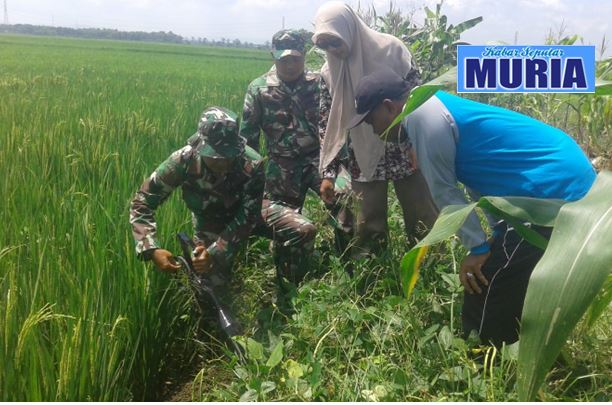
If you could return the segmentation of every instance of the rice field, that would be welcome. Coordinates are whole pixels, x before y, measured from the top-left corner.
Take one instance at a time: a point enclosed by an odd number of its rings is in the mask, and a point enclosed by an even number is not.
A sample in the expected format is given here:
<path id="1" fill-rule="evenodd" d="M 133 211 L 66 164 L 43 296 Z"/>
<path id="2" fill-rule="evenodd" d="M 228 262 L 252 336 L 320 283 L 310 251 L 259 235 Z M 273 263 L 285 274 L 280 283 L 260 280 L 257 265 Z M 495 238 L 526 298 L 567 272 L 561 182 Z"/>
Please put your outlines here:
<path id="1" fill-rule="evenodd" d="M 454 266 L 464 252 L 451 241 L 428 261 L 421 287 L 407 303 L 401 296 L 396 268 L 405 247 L 397 214 L 389 220 L 393 233 L 387 258 L 358 265 L 356 279 L 347 279 L 341 264 L 330 252 L 331 231 L 323 226 L 317 240 L 319 277 L 304 283 L 295 301 L 296 314 L 285 320 L 273 309 L 273 269 L 266 240 L 253 240 L 236 273 L 250 347 L 256 354 L 248 365 L 239 365 L 220 349 L 200 340 L 189 298 L 179 280 L 157 272 L 135 259 L 128 217 L 129 201 L 145 177 L 194 132 L 200 112 L 209 105 L 221 105 L 240 112 L 247 84 L 271 66 L 269 55 L 263 51 L 1 35 L 0 44 L 0 340 L 0 401 L 116 401 L 158 399 L 171 373 L 173 359 L 195 359 L 198 371 L 187 395 L 196 400 L 497 400 L 515 400 L 516 348 L 474 356 L 472 343 L 459 339 L 460 287 Z M 570 363 L 560 365 L 551 373 L 540 400 L 609 400 L 612 392 L 611 359 L 612 322 L 608 311 L 588 335 L 576 332 L 566 349 Z M 190 217 L 177 194 L 158 212 L 159 238 L 172 250 L 178 252 L 173 234 L 178 230 L 190 231 Z M 326 222 L 319 203 L 310 198 L 307 208 L 322 226 Z M 392 212 L 399 212 L 396 201 L 391 200 Z"/>
<path id="2" fill-rule="evenodd" d="M 168 278 L 149 269 L 135 259 L 128 217 L 128 203 L 144 178 L 172 151 L 178 148 L 194 132 L 201 109 L 209 105 L 222 105 L 239 111 L 247 83 L 270 65 L 266 53 L 159 45 L 4 36 L 0 38 L 0 123 L 0 201 L 0 315 L 0 400 L 118 400 L 147 398 L 157 385 L 165 357 L 186 327 L 179 319 L 186 296 L 167 289 Z M 161 209 L 160 236 L 171 244 L 174 229 L 189 229 L 187 212 L 175 199 Z"/>

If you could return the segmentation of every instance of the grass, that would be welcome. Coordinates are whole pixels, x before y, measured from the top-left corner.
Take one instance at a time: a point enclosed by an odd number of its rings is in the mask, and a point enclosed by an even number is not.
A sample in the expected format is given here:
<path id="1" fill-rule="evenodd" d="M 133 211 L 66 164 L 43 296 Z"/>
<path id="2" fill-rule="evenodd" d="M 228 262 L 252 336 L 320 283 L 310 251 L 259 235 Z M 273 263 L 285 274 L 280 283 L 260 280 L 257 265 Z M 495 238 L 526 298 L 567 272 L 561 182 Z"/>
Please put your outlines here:
<path id="1" fill-rule="evenodd" d="M 296 311 L 289 319 L 269 308 L 273 286 L 271 277 L 256 273 L 258 269 L 271 268 L 262 251 L 259 259 L 238 269 L 246 297 L 263 295 L 254 291 L 253 278 L 257 279 L 256 288 L 264 287 L 263 299 L 246 306 L 242 315 L 251 328 L 247 334 L 253 341 L 245 344 L 252 357 L 245 366 L 222 356 L 207 360 L 194 385 L 193 399 L 211 401 L 227 400 L 308 401 L 513 401 L 518 399 L 515 385 L 518 348 L 515 344 L 500 351 L 478 345 L 475 339 L 462 340 L 460 328 L 461 289 L 454 264 L 458 263 L 463 253 L 456 241 L 450 241 L 429 257 L 414 295 L 408 302 L 401 295 L 396 262 L 404 251 L 405 242 L 400 237 L 392 239 L 387 258 L 356 264 L 356 279 L 348 279 L 341 263 L 320 246 L 319 271 L 325 273 L 304 283 L 294 301 Z M 609 337 L 611 332 L 609 316 L 599 321 L 596 334 L 575 333 L 568 346 L 566 357 L 574 360 L 570 363 L 557 365 L 541 394 L 541 399 L 549 401 L 609 400 L 611 391 Z M 398 207 L 394 207 L 395 215 L 391 222 L 392 234 L 401 235 Z M 309 205 L 322 226 L 323 213 L 316 210 L 314 198 Z M 219 369 L 226 371 L 225 378 L 219 382 Z M 330 235 L 323 234 L 319 242 L 324 243 Z M 278 346 L 282 346 L 282 357 L 278 358 Z M 214 379 L 214 385 L 207 384 L 207 379 Z"/>
<path id="2" fill-rule="evenodd" d="M 459 339 L 461 293 L 454 266 L 464 252 L 451 243 L 429 258 L 413 297 L 407 302 L 401 296 L 396 265 L 406 249 L 396 199 L 391 198 L 391 239 L 387 258 L 356 264 L 357 278 L 348 279 L 340 262 L 330 250 L 332 236 L 319 201 L 309 196 L 306 210 L 320 224 L 316 276 L 304 283 L 295 299 L 296 312 L 288 319 L 275 310 L 274 270 L 266 240 L 252 240 L 237 269 L 236 289 L 252 360 L 243 366 L 196 330 L 197 320 L 180 281 L 154 271 L 135 258 L 128 218 L 128 203 L 144 178 L 193 133 L 200 111 L 208 105 L 222 105 L 239 112 L 247 84 L 271 65 L 266 52 L 138 43 L 6 36 L 0 36 L 0 190 L 0 362 L 0 400 L 136 400 L 157 398 L 173 360 L 203 357 L 202 368 L 194 384 L 193 399 L 340 400 L 515 400 L 515 348 L 496 353 L 490 349 L 474 354 L 475 343 Z M 547 400 L 609 400 L 612 389 L 610 341 L 612 324 L 608 310 L 589 335 L 577 332 L 567 345 L 567 362 L 552 372 L 540 398 Z M 171 250 L 179 252 L 173 237 L 176 230 L 190 230 L 189 216 L 177 194 L 158 212 L 159 236 Z"/>

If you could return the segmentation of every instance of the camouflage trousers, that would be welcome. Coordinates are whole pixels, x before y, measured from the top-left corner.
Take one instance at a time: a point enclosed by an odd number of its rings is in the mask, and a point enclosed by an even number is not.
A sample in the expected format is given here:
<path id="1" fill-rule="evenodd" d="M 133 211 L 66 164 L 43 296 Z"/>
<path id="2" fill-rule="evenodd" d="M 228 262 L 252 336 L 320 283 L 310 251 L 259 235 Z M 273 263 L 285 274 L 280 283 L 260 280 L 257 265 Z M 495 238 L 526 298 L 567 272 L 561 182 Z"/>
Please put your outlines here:
<path id="1" fill-rule="evenodd" d="M 309 189 L 319 194 L 321 181 L 316 165 L 308 165 L 303 169 L 298 198 L 294 198 L 276 195 L 269 191 L 271 187 L 267 187 L 262 206 L 262 216 L 264 221 L 273 231 L 274 258 L 279 278 L 283 278 L 296 285 L 301 281 L 311 266 L 317 229 L 311 220 L 302 214 L 302 210 L 306 195 Z M 336 201 L 332 204 L 325 204 L 330 216 L 330 222 L 334 227 L 336 250 L 341 256 L 346 251 L 353 236 L 353 215 L 346 201 L 350 186 L 350 181 L 347 173 L 343 176 L 339 176 L 336 182 Z M 267 183 L 271 178 L 266 178 Z"/>
<path id="2" fill-rule="evenodd" d="M 246 237 L 244 242 L 239 244 L 229 244 L 222 250 L 225 254 L 218 257 L 219 260 L 214 262 L 212 271 L 200 275 L 206 285 L 210 287 L 219 301 L 226 307 L 231 309 L 236 313 L 231 286 L 235 258 L 237 255 L 237 251 L 243 248 L 247 244 Z M 221 233 L 232 218 L 230 217 L 218 216 L 216 217 L 209 217 L 207 221 L 199 220 L 194 218 L 195 233 L 194 238 L 196 244 L 208 247 L 218 239 Z M 264 223 L 262 218 L 258 216 L 258 220 L 248 235 L 253 236 L 260 236 L 268 239 L 272 239 L 272 230 Z M 212 324 L 216 324 L 216 312 L 211 310 L 210 317 L 206 322 Z M 212 307 L 213 303 L 208 303 Z"/>

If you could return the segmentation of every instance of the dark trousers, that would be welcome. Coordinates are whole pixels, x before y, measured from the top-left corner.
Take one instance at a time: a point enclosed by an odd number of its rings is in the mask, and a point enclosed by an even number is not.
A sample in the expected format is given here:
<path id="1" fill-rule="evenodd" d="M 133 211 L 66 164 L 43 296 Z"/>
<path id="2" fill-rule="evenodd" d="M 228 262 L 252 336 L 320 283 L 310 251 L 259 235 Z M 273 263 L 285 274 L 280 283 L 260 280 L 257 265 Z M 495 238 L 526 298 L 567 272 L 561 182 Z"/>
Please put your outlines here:
<path id="1" fill-rule="evenodd" d="M 352 181 L 352 186 L 358 204 L 356 226 L 356 234 L 357 238 L 354 248 L 353 256 L 357 258 L 371 254 L 379 254 L 386 248 L 388 228 L 388 185 L 389 181 L 385 180 L 367 182 Z M 396 195 L 402 209 L 405 229 L 406 234 L 410 241 L 422 239 L 435 222 L 438 215 L 438 211 L 434 203 L 425 179 L 420 171 L 416 170 L 413 174 L 403 179 L 393 181 Z"/>
<path id="2" fill-rule="evenodd" d="M 463 330 L 466 337 L 473 330 L 477 331 L 482 343 L 491 343 L 499 347 L 503 343 L 510 344 L 518 340 L 520 320 L 529 279 L 534 268 L 542 256 L 544 252 L 520 237 L 516 231 L 503 221 L 495 227 L 497 236 L 491 247 L 491 255 L 483 266 L 482 272 L 489 282 L 488 288 L 484 288 L 481 294 L 472 294 L 464 293 L 464 301 L 462 315 Z M 552 229 L 543 227 L 531 226 L 541 235 L 549 239 Z"/>

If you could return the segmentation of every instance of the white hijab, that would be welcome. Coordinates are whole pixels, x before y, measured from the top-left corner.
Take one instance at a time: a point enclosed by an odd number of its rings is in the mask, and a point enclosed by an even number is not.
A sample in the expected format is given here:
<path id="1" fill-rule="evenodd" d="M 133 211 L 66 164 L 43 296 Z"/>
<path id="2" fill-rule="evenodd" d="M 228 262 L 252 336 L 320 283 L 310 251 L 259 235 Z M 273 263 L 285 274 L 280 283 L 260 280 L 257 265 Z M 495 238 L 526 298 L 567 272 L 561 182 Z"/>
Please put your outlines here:
<path id="1" fill-rule="evenodd" d="M 330 91 L 332 98 L 332 104 L 320 158 L 320 170 L 324 169 L 335 157 L 346 141 L 347 133 L 346 126 L 356 113 L 355 104 L 355 90 L 361 78 L 384 66 L 389 68 L 404 78 L 413 69 L 412 56 L 404 44 L 394 36 L 377 32 L 366 25 L 348 5 L 338 1 L 331 1 L 320 7 L 315 17 L 314 43 L 320 34 L 329 34 L 342 39 L 349 48 L 349 56 L 345 59 L 340 59 L 328 52 L 327 61 L 321 69 L 321 73 Z M 385 145 L 367 124 L 363 123 L 350 130 L 351 142 L 362 175 L 366 181 L 371 180 L 378 164 L 385 153 Z"/>

